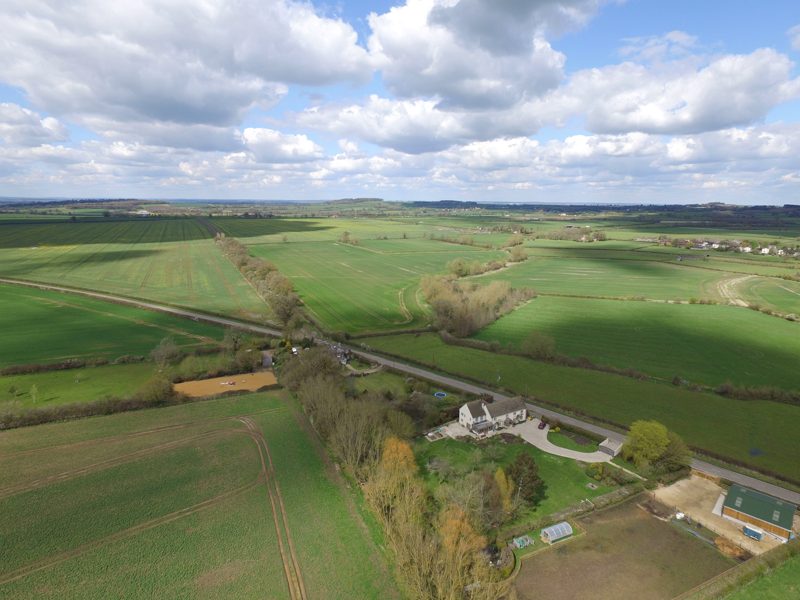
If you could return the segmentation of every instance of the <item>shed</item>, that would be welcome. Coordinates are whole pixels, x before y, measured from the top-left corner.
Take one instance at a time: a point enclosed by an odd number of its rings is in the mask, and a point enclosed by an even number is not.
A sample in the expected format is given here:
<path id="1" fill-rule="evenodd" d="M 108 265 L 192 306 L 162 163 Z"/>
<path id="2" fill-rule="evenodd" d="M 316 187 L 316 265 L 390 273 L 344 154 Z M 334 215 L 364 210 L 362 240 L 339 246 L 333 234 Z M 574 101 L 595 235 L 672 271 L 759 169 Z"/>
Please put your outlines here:
<path id="1" fill-rule="evenodd" d="M 623 441 L 613 440 L 607 437 L 604 441 L 599 444 L 599 451 L 603 452 L 612 456 L 613 457 L 617 456 L 620 452 L 624 443 Z"/>
<path id="2" fill-rule="evenodd" d="M 573 534 L 573 530 L 571 526 L 568 522 L 564 521 L 542 529 L 541 536 L 542 541 L 549 544 L 552 544 L 556 542 L 569 537 Z"/>
<path id="3" fill-rule="evenodd" d="M 745 524 L 754 525 L 782 541 L 788 541 L 792 536 L 793 517 L 797 509 L 796 505 L 778 499 L 753 489 L 734 484 L 730 488 L 723 504 L 722 515 L 727 518 Z"/>
<path id="4" fill-rule="evenodd" d="M 520 549 L 525 548 L 534 544 L 534 540 L 528 535 L 524 535 L 513 539 L 512 543 L 515 548 Z"/>

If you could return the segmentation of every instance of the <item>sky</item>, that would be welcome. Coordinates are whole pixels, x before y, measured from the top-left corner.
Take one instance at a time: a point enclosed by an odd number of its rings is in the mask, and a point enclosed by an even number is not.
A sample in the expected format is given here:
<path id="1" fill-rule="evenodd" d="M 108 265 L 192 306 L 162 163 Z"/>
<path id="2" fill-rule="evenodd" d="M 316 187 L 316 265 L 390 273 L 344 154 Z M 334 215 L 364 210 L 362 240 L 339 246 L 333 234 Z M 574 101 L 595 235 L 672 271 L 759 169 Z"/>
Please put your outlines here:
<path id="1" fill-rule="evenodd" d="M 308 2 L 285 0 L 71 0 L 5 0 L 0 5 L 0 196 L 267 199 L 310 200 L 362 197 L 408 200 L 453 199 L 504 202 L 588 202 L 800 204 L 800 4 L 795 0 L 439 0 Z"/>

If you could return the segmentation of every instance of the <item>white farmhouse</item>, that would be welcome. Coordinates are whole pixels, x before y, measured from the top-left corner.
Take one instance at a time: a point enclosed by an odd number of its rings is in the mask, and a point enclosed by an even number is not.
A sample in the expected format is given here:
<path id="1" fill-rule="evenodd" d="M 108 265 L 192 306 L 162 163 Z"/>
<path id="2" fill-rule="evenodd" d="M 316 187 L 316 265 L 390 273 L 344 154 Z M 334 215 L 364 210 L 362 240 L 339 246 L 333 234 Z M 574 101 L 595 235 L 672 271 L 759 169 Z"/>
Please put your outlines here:
<path id="1" fill-rule="evenodd" d="M 524 421 L 528 415 L 524 401 L 520 397 L 490 402 L 482 400 L 477 400 L 464 404 L 459 411 L 459 423 L 467 429 L 478 434 L 483 434 L 488 431 L 506 427 Z"/>

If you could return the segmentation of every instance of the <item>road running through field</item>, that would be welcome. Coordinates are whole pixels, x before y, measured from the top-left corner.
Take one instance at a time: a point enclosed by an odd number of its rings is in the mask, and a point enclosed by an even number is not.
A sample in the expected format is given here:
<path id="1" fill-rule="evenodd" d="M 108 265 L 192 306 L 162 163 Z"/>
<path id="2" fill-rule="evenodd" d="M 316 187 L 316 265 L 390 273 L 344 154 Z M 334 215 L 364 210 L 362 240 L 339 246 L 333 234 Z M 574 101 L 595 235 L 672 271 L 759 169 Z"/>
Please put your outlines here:
<path id="1" fill-rule="evenodd" d="M 21 280 L 0 278 L 0 283 L 4 283 L 75 294 L 146 309 L 162 312 L 182 317 L 275 337 L 283 336 L 280 330 L 237 320 L 120 296 Z M 476 395 L 488 394 L 500 400 L 510 398 L 493 390 L 403 362 L 359 349 L 352 346 L 347 346 L 354 353 L 364 359 L 397 371 L 446 386 L 456 390 Z M 690 466 L 698 471 L 743 485 L 792 503 L 800 505 L 800 493 L 761 480 L 741 473 L 694 458 Z M 571 426 L 579 428 L 613 440 L 621 441 L 625 437 L 623 433 L 599 426 L 531 403 L 527 403 L 528 410 Z"/>

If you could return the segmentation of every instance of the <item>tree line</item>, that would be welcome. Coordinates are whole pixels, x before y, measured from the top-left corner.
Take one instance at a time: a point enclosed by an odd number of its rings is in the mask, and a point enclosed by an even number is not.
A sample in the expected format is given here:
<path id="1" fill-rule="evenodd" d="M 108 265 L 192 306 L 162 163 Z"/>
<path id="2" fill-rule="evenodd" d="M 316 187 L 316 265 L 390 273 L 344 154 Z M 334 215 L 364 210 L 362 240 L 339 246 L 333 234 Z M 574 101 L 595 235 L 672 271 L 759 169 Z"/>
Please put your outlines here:
<path id="1" fill-rule="evenodd" d="M 227 237 L 221 233 L 216 235 L 215 240 L 223 252 L 262 298 L 266 301 L 274 315 L 282 325 L 287 326 L 296 321 L 302 320 L 300 297 L 295 292 L 292 282 L 278 271 L 277 267 L 270 261 L 251 256 L 247 247 L 236 239 Z"/>

